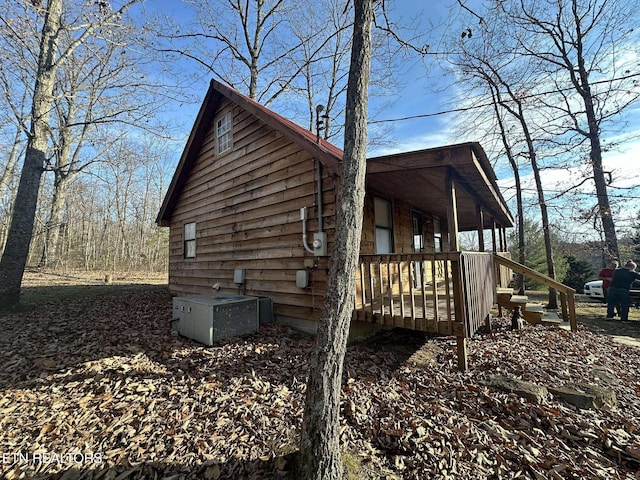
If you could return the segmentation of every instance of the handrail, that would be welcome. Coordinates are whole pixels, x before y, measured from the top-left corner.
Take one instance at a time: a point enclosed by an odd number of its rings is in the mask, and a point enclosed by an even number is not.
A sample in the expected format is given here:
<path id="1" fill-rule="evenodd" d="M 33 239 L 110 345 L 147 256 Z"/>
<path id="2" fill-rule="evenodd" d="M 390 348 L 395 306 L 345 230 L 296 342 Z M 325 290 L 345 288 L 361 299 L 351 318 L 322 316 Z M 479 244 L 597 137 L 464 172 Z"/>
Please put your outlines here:
<path id="1" fill-rule="evenodd" d="M 494 259 L 497 264 L 510 268 L 515 271 L 531 277 L 547 286 L 560 292 L 563 319 L 569 322 L 572 331 L 577 331 L 577 324 L 575 308 L 575 289 L 567 286 L 554 279 L 510 259 L 496 255 L 494 255 Z"/>
<path id="2" fill-rule="evenodd" d="M 548 286 L 564 293 L 575 293 L 575 289 L 567 286 L 531 268 L 509 259 L 495 255 L 496 262 L 511 269 L 524 274 L 535 279 Z"/>

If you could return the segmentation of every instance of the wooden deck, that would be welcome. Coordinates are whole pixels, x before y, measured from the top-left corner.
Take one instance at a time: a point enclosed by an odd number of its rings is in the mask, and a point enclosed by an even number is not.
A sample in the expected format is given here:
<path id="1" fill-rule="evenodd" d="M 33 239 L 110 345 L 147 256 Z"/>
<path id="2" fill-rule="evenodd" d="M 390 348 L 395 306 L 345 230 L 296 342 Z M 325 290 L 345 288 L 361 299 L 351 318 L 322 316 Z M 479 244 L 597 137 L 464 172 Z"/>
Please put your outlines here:
<path id="1" fill-rule="evenodd" d="M 484 325 L 490 325 L 490 313 L 497 301 L 497 290 L 508 285 L 514 270 L 534 277 L 558 290 L 561 299 L 563 319 L 576 329 L 575 314 L 574 290 L 511 260 L 507 253 L 480 252 L 448 252 L 444 253 L 393 254 L 385 255 L 361 255 L 359 268 L 357 273 L 356 294 L 353 319 L 383 325 L 407 328 L 437 334 L 455 335 L 457 339 L 459 363 L 461 369 L 466 369 L 466 339 L 471 337 Z"/>

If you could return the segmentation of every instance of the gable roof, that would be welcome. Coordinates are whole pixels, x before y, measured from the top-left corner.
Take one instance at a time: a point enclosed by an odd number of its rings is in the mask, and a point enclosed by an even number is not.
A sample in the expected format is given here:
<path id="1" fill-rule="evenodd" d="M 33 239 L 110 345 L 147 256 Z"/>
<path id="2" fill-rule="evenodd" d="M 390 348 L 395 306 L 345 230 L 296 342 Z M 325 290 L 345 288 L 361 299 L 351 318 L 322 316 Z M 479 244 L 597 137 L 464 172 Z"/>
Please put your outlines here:
<path id="1" fill-rule="evenodd" d="M 486 228 L 491 228 L 490 222 L 494 221 L 503 226 L 513 226 L 513 219 L 497 185 L 495 173 L 480 144 L 476 142 L 460 144 L 371 158 L 367 160 L 366 182 L 368 186 L 380 192 L 393 192 L 394 196 L 413 206 L 446 218 L 446 195 L 444 191 L 444 177 L 447 169 L 453 169 L 461 189 L 457 202 L 461 231 L 477 228 L 476 206 L 480 204 L 491 214 L 484 220 Z M 169 226 L 172 214 L 183 186 L 191 172 L 203 142 L 222 100 L 226 98 L 281 134 L 320 161 L 335 174 L 339 175 L 343 151 L 326 140 L 318 140 L 314 133 L 285 118 L 230 87 L 212 79 L 209 88 L 201 106 L 156 220 L 158 226 Z"/>
<path id="2" fill-rule="evenodd" d="M 223 98 L 227 98 L 284 136 L 319 160 L 334 173 L 339 174 L 343 153 L 341 149 L 324 140 L 318 141 L 316 135 L 237 91 L 215 80 L 211 80 L 210 85 L 197 116 L 156 220 L 157 224 L 161 226 L 169 226 L 172 213 L 181 190 L 197 158 L 200 148 L 212 121 Z"/>

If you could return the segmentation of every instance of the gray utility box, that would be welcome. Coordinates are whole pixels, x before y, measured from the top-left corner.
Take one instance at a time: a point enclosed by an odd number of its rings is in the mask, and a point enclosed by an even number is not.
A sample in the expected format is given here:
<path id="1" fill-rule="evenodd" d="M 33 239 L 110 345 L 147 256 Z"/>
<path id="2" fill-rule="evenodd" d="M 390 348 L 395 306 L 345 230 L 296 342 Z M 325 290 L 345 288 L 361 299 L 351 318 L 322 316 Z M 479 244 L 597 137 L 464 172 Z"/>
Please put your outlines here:
<path id="1" fill-rule="evenodd" d="M 187 297 L 174 297 L 173 302 L 173 319 L 177 319 L 177 330 L 179 334 L 209 346 L 222 339 L 254 333 L 258 331 L 259 325 L 259 301 L 258 297 L 240 296 L 222 296 L 218 297 L 204 296 L 191 296 Z"/>
<path id="2" fill-rule="evenodd" d="M 271 297 L 263 296 L 258 296 L 259 302 L 259 325 L 269 324 L 273 324 L 273 302 Z"/>

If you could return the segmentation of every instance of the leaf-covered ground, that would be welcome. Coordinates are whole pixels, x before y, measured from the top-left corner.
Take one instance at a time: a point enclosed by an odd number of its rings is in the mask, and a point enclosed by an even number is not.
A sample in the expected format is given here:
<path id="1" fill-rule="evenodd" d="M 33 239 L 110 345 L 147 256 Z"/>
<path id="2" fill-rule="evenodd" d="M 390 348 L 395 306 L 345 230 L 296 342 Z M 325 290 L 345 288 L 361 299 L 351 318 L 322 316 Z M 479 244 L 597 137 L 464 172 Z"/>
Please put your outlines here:
<path id="1" fill-rule="evenodd" d="M 171 298 L 163 286 L 108 286 L 38 302 L 34 310 L 0 318 L 0 478 L 86 479 L 193 478 L 217 479 L 280 478 L 286 475 L 288 454 L 295 450 L 303 411 L 307 362 L 314 339 L 283 326 L 263 326 L 258 335 L 228 340 L 210 349 L 170 333 Z M 469 342 L 470 368 L 465 374 L 456 370 L 455 338 L 426 338 L 416 332 L 389 331 L 350 346 L 346 360 L 342 403 L 341 434 L 345 463 L 352 478 L 463 479 L 637 479 L 640 462 L 640 348 L 614 342 L 610 336 L 581 327 L 577 334 L 551 327 L 529 327 L 521 331 L 508 331 L 506 321 L 494 320 L 494 335 L 479 335 Z M 539 404 L 484 385 L 489 375 L 505 375 L 552 388 L 569 382 L 598 384 L 615 390 L 618 404 L 614 410 L 580 410 L 549 395 Z M 640 321 L 624 326 L 628 334 L 640 337 Z"/>

